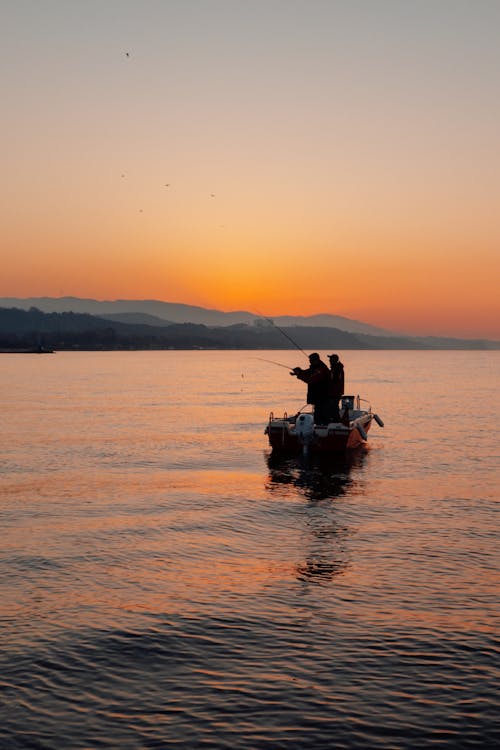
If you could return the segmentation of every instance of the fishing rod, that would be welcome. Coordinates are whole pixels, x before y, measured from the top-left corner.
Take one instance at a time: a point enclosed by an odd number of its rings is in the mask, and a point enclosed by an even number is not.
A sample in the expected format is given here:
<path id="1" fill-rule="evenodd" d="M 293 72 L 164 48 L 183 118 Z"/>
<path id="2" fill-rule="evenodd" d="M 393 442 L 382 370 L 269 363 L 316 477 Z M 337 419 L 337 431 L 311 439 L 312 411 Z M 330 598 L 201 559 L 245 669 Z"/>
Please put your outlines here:
<path id="1" fill-rule="evenodd" d="M 291 343 L 308 358 L 308 354 L 279 326 L 271 319 L 258 313 L 259 317 L 265 320 L 273 326 Z"/>
<path id="2" fill-rule="evenodd" d="M 275 364 L 276 365 L 287 369 L 290 371 L 294 370 L 293 369 L 292 367 L 275 361 L 262 358 L 258 357 L 254 357 L 254 359 L 255 359 L 269 363 Z"/>

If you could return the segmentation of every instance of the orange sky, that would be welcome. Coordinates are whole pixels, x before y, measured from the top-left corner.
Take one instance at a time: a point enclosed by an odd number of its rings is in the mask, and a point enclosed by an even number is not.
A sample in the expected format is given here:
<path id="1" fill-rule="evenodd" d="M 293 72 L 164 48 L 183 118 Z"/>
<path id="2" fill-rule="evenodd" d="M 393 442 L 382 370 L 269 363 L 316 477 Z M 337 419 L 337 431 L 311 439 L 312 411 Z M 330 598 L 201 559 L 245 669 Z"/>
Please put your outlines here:
<path id="1" fill-rule="evenodd" d="M 120 2 L 68 4 L 58 0 L 48 5 L 28 0 L 4 9 L 3 139 L 5 148 L 0 296 L 78 296 L 102 299 L 152 298 L 229 310 L 242 309 L 273 315 L 331 312 L 406 333 L 500 338 L 500 224 L 497 213 L 500 179 L 500 54 L 495 33 L 500 21 L 500 5 L 481 0 L 471 5 L 451 1 L 414 4 L 383 0 L 369 2 L 254 2 Z"/>

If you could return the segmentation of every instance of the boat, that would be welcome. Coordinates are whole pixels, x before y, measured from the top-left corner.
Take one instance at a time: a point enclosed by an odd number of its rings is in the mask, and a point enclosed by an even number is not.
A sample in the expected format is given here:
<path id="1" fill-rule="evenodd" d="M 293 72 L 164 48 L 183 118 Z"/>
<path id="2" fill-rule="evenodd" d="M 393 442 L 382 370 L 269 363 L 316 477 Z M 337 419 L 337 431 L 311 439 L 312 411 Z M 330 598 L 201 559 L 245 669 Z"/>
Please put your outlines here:
<path id="1" fill-rule="evenodd" d="M 271 412 L 265 431 L 273 452 L 291 454 L 337 454 L 354 449 L 366 443 L 371 424 L 373 420 L 381 427 L 385 426 L 382 419 L 373 412 L 369 403 L 365 408 L 361 408 L 361 401 L 368 403 L 358 396 L 344 395 L 341 399 L 340 411 L 341 417 L 341 422 L 332 422 L 326 425 L 315 425 L 312 413 L 301 410 L 290 417 L 285 411 L 282 417 L 277 417 Z"/>

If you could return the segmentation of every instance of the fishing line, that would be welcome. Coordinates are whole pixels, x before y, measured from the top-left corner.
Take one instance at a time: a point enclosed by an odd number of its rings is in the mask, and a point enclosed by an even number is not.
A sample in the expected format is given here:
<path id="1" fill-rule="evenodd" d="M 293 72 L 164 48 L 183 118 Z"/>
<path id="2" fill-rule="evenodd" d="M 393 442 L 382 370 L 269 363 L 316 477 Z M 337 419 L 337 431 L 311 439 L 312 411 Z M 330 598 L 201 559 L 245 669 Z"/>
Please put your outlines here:
<path id="1" fill-rule="evenodd" d="M 256 311 L 259 317 L 265 320 L 278 330 L 283 336 L 308 358 L 309 355 L 279 326 L 275 323 L 272 319 L 265 316 Z"/>
<path id="2" fill-rule="evenodd" d="M 281 367 L 285 368 L 292 372 L 293 368 L 293 367 L 274 361 L 258 357 L 252 357 L 257 360 L 261 361 L 274 364 Z"/>

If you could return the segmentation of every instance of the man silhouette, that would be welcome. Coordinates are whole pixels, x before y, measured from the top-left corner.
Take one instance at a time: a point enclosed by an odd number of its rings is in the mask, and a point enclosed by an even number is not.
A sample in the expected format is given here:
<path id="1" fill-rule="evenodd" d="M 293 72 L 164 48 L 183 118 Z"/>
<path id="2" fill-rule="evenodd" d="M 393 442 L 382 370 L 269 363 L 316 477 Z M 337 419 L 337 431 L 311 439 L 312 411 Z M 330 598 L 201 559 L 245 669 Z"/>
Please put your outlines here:
<path id="1" fill-rule="evenodd" d="M 345 384 L 344 367 L 337 354 L 329 354 L 330 368 L 329 408 L 329 413 L 330 419 L 334 422 L 340 422 L 339 401 L 344 393 Z"/>
<path id="2" fill-rule="evenodd" d="M 314 423 L 322 425 L 327 424 L 329 420 L 329 416 L 328 409 L 329 405 L 330 373 L 328 367 L 321 359 L 318 353 L 312 353 L 309 357 L 309 361 L 310 365 L 308 369 L 304 369 L 297 367 L 290 373 L 307 384 L 307 403 L 314 405 Z"/>

